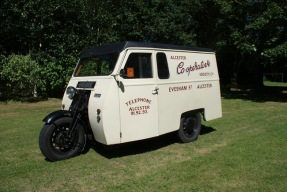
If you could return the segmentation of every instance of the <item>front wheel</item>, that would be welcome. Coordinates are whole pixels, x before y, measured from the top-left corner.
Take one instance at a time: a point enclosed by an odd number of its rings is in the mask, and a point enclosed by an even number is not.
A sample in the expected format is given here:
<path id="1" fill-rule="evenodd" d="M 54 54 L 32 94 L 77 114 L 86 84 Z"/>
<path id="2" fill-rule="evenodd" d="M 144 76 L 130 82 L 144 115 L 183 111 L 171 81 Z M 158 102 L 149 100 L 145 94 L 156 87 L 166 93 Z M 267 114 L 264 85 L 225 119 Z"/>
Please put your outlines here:
<path id="1" fill-rule="evenodd" d="M 186 143 L 194 141 L 197 139 L 201 129 L 201 118 L 200 113 L 192 113 L 194 114 L 189 114 L 182 117 L 180 127 L 178 131 L 178 135 L 181 142 Z"/>
<path id="2" fill-rule="evenodd" d="M 42 129 L 40 133 L 39 140 L 39 146 L 41 151 L 45 157 L 51 161 L 57 161 L 67 159 L 75 156 L 79 154 L 85 146 L 86 142 L 86 137 L 84 132 L 84 128 L 79 124 L 77 125 L 75 133 L 73 138 L 69 138 L 69 127 L 72 122 L 72 118 L 68 117 L 64 117 L 57 120 L 51 124 L 45 124 Z"/>

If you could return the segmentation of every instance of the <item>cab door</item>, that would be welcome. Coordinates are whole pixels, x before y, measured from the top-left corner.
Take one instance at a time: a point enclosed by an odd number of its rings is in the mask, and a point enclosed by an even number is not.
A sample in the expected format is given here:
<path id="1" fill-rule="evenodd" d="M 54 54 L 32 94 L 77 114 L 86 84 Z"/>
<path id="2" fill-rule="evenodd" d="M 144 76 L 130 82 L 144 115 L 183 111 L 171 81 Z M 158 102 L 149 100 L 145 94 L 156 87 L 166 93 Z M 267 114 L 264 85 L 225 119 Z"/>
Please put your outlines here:
<path id="1" fill-rule="evenodd" d="M 138 140 L 144 139 L 152 137 L 158 136 L 158 102 L 157 98 L 158 90 L 154 73 L 155 70 L 153 60 L 153 52 L 148 50 L 144 51 L 136 51 L 128 50 L 124 59 L 121 66 L 121 74 L 118 78 L 119 90 L 120 114 L 121 120 L 121 143 Z"/>

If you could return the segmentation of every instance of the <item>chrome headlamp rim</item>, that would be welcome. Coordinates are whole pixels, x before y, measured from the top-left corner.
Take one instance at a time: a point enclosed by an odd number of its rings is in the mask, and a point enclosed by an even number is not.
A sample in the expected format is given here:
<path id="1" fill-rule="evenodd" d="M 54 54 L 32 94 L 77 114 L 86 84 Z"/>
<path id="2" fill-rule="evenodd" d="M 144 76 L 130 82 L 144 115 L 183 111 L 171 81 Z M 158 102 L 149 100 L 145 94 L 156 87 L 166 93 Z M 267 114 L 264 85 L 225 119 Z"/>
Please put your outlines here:
<path id="1" fill-rule="evenodd" d="M 66 91 L 66 94 L 68 98 L 72 100 L 74 97 L 76 92 L 76 88 L 72 86 L 69 86 Z"/>

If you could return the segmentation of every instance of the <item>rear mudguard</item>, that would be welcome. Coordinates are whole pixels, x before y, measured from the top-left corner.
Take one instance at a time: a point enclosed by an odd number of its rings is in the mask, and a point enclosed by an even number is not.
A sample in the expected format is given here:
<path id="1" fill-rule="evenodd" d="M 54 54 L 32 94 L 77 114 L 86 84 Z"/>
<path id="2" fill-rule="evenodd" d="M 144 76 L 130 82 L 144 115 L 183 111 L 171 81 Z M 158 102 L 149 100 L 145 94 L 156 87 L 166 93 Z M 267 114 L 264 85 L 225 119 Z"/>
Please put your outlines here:
<path id="1" fill-rule="evenodd" d="M 70 111 L 62 110 L 57 110 L 59 111 L 55 111 L 46 116 L 46 117 L 42 120 L 48 124 L 50 124 L 61 118 L 66 117 L 72 117 L 72 115 Z"/>

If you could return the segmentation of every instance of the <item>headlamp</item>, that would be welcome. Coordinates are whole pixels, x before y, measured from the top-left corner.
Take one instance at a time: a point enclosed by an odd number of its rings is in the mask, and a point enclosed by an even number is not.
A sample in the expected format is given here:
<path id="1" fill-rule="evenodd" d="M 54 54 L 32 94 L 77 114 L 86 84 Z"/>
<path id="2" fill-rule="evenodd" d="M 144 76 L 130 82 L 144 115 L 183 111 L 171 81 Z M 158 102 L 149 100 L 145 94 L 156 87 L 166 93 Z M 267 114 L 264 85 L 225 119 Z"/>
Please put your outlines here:
<path id="1" fill-rule="evenodd" d="M 76 92 L 76 88 L 75 88 L 71 86 L 69 86 L 66 91 L 66 93 L 68 97 L 68 98 L 72 100 Z"/>

